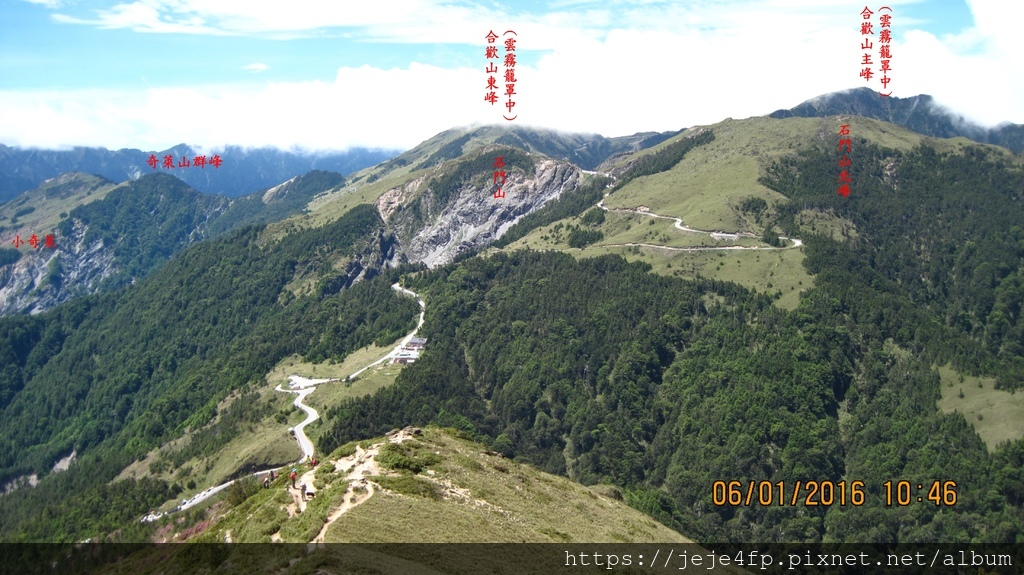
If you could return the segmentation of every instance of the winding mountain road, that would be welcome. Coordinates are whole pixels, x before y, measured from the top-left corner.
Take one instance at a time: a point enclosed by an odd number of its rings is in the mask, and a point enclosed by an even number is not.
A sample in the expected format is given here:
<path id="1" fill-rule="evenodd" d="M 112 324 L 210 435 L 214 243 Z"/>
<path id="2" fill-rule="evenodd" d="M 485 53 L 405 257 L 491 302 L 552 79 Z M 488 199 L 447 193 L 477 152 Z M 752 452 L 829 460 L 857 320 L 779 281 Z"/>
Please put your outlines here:
<path id="1" fill-rule="evenodd" d="M 315 454 L 312 442 L 304 432 L 304 428 L 318 419 L 319 415 L 315 409 L 304 404 L 302 400 L 316 389 L 316 385 L 339 380 L 335 379 L 308 379 L 293 375 L 290 379 L 290 389 L 284 389 L 279 385 L 274 389 L 278 392 L 297 393 L 294 405 L 307 413 L 307 418 L 293 429 L 302 454 L 300 461 Z M 366 370 L 396 357 L 418 332 L 424 321 L 425 313 L 425 302 L 414 292 L 401 287 L 397 282 L 390 287 L 401 293 L 415 297 L 421 308 L 417 326 L 408 334 L 386 355 L 348 376 L 348 379 L 354 378 Z"/>
<path id="2" fill-rule="evenodd" d="M 717 239 L 736 239 L 740 237 L 757 238 L 754 234 L 747 232 L 728 233 L 722 232 L 701 230 L 684 226 L 681 219 L 676 217 L 660 215 L 647 210 L 620 208 L 609 208 L 604 205 L 604 198 L 595 205 L 599 208 L 607 212 L 627 213 L 647 216 L 658 219 L 667 219 L 674 220 L 674 227 L 685 232 L 705 234 Z M 632 242 L 628 243 L 596 244 L 601 246 L 616 247 L 625 247 L 634 246 L 654 248 L 676 251 L 744 250 L 776 250 L 797 248 L 803 245 L 802 240 L 780 236 L 779 239 L 793 242 L 793 245 L 785 247 L 739 246 L 703 247 L 675 247 L 656 244 L 638 243 Z"/>
<path id="3" fill-rule="evenodd" d="M 297 396 L 293 404 L 308 415 L 304 421 L 292 428 L 302 454 L 298 462 L 314 455 L 314 445 L 303 430 L 320 417 L 315 409 L 303 403 L 304 399 L 315 390 L 317 385 L 341 380 L 337 379 L 310 379 L 296 375 L 289 376 L 291 389 L 284 389 L 279 385 L 275 387 L 275 391 L 287 393 L 295 393 Z M 425 303 L 418 294 L 395 283 L 391 287 L 400 293 L 415 297 L 421 309 L 417 326 L 408 334 L 386 355 L 353 373 L 348 378 L 353 378 L 367 369 L 396 357 L 418 332 L 424 323 L 425 311 Z M 232 485 L 237 480 L 232 480 L 214 487 L 208 488 L 186 500 L 172 510 L 165 513 L 152 513 L 142 518 L 142 522 L 152 522 L 168 514 L 186 510 L 206 500 Z M 254 472 L 252 477 L 260 477 L 269 473 L 271 469 Z"/>

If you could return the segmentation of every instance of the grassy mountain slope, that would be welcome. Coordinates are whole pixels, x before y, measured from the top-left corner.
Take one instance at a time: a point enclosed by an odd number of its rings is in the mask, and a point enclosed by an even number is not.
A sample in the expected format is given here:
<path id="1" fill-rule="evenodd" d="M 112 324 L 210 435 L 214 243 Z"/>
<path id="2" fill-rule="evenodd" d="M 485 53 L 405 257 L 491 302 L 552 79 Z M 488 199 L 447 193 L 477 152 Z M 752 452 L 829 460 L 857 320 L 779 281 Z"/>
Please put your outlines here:
<path id="1" fill-rule="evenodd" d="M 354 206 L 363 203 L 372 203 L 388 190 L 410 186 L 415 187 L 426 179 L 436 177 L 445 163 L 470 157 L 484 149 L 511 148 L 526 152 L 533 158 L 544 157 L 571 162 L 589 170 L 612 156 L 652 147 L 675 133 L 640 133 L 629 136 L 609 138 L 593 134 L 571 134 L 539 129 L 485 126 L 466 128 L 456 128 L 440 133 L 405 152 L 380 164 L 351 174 L 346 185 L 314 201 L 310 206 L 310 214 L 291 218 L 271 228 L 276 238 L 296 229 L 319 226 L 339 217 Z M 481 177 L 489 175 L 492 171 L 489 166 L 480 172 Z"/>
<path id="2" fill-rule="evenodd" d="M 356 371 L 384 356 L 399 342 L 396 338 L 383 347 L 372 343 L 347 355 L 343 361 L 328 360 L 312 363 L 296 353 L 281 359 L 265 378 L 246 393 L 233 393 L 218 404 L 217 415 L 213 420 L 154 450 L 122 471 L 117 479 L 150 477 L 181 485 L 183 489 L 179 496 L 154 509 L 165 512 L 175 507 L 179 499 L 188 498 L 209 487 L 251 472 L 290 464 L 302 456 L 295 439 L 287 430 L 305 419 L 305 413 L 293 406 L 294 395 L 275 391 L 275 387 L 288 388 L 289 375 L 311 378 L 332 378 L 338 380 L 318 387 L 316 391 L 305 399 L 306 404 L 318 410 L 330 408 L 347 400 L 369 395 L 393 382 L 404 366 L 383 364 L 365 371 L 356 378 L 347 380 Z M 323 432 L 322 422 L 318 421 L 305 428 L 307 435 L 315 441 Z M 233 426 L 243 430 L 228 441 L 218 441 L 216 437 Z M 250 416 L 239 419 L 239 413 Z"/>
<path id="3" fill-rule="evenodd" d="M 638 179 L 610 196 L 606 202 L 609 207 L 625 207 L 648 206 L 652 211 L 682 218 L 685 224 L 703 230 L 756 231 L 738 212 L 739 202 L 748 197 L 760 197 L 771 206 L 785 199 L 758 181 L 770 163 L 810 144 L 823 142 L 835 146 L 840 123 L 849 124 L 852 135 L 883 146 L 907 150 L 924 141 L 925 137 L 889 124 L 864 118 L 849 118 L 839 122 L 834 118 L 815 119 L 794 118 L 783 121 L 766 118 L 751 118 L 744 120 L 728 120 L 706 127 L 716 135 L 714 141 L 693 151 L 669 171 Z M 941 150 L 957 148 L 969 143 L 965 140 L 930 140 Z"/>
<path id="4" fill-rule="evenodd" d="M 477 443 L 459 438 L 460 432 L 430 428 L 395 445 L 382 437 L 340 447 L 314 473 L 317 496 L 298 514 L 285 476 L 278 479 L 268 491 L 260 488 L 239 504 L 222 506 L 211 513 L 213 520 L 195 541 L 222 542 L 227 535 L 235 542 L 270 542 L 272 537 L 285 542 L 310 542 L 320 534 L 324 542 L 382 543 L 387 542 L 533 542 L 642 542 L 683 543 L 689 540 L 625 505 L 618 490 L 607 489 L 608 497 L 564 478 L 546 474 L 532 467 L 502 458 Z M 355 467 L 372 469 L 372 474 L 350 473 Z M 342 514 L 335 513 L 352 500 L 358 502 Z M 179 533 L 191 526 L 186 523 L 173 527 Z"/>
<path id="5" fill-rule="evenodd" d="M 937 141 L 876 121 L 852 117 L 854 193 L 847 199 L 835 195 L 837 118 L 727 121 L 710 128 L 715 138 L 674 155 L 691 131 L 604 166 L 619 181 L 590 178 L 577 191 L 610 192 L 606 205 L 649 212 L 605 212 L 569 197 L 517 242 L 543 242 L 566 253 L 532 253 L 505 246 L 502 251 L 430 269 L 405 267 L 348 287 L 352 270 L 338 266 L 389 241 L 375 207 L 345 203 L 429 174 L 455 173 L 481 155 L 459 132 L 444 135 L 404 165 L 359 175 L 356 190 L 335 188 L 306 214 L 268 230 L 250 229 L 191 247 L 119 298 L 89 298 L 36 317 L 0 319 L 4 412 L 0 425 L 0 471 L 6 479 L 36 471 L 44 478 L 19 498 L 0 497 L 0 538 L 72 540 L 118 530 L 128 539 L 154 535 L 134 519 L 180 492 L 185 467 L 220 457 L 232 440 L 282 413 L 255 393 L 284 359 L 299 355 L 306 362 L 342 361 L 371 344 L 383 346 L 407 330 L 417 307 L 388 288 L 399 277 L 428 302 L 423 334 L 431 343 L 420 359 L 369 397 L 334 397 L 322 404 L 321 453 L 407 425 L 453 427 L 513 460 L 590 485 L 617 484 L 629 506 L 704 542 L 849 542 L 1024 542 L 1024 441 L 997 429 L 1008 441 L 988 446 L 964 415 L 988 408 L 981 403 L 938 410 L 944 376 L 935 365 L 993 379 L 1002 394 L 1020 387 L 1024 346 L 1022 161 L 1003 150 L 959 140 Z M 324 466 L 322 494 L 297 519 L 279 493 L 240 494 L 258 504 L 207 534 L 216 540 L 273 537 L 302 541 L 353 534 L 322 529 L 334 503 L 357 492 Z M 364 534 L 381 503 L 412 527 L 432 508 L 430 469 L 494 506 L 508 479 L 499 469 L 477 476 L 434 462 L 424 447 L 394 460 L 423 468 L 421 475 L 377 480 L 406 497 L 374 497 L 344 515 Z M 711 231 L 727 219 L 756 235 L 735 243 L 768 242 L 774 232 L 805 240 L 801 249 L 699 254 L 708 261 L 665 258 L 663 268 L 600 253 L 611 240 L 692 248 L 692 238 L 650 212 L 683 219 L 700 216 Z M 865 505 L 721 505 L 714 502 L 714 483 L 733 479 L 742 482 L 864 481 Z M 959 485 L 957 505 L 885 505 L 883 482 L 901 479 L 926 485 L 938 479 Z M 184 434 L 193 434 L 153 477 L 107 485 L 121 469 Z M 778 286 L 751 291 L 721 277 L 745 280 L 765 272 L 795 281 L 791 305 L 780 309 Z M 485 510 L 443 507 L 453 530 L 474 524 Z M 81 455 L 68 472 L 47 471 L 73 448 Z M 722 275 L 684 280 L 676 272 L 697 273 L 700 265 Z M 553 539 L 573 526 L 549 524 Z M 441 162 L 421 171 L 410 171 L 431 158 Z M 401 525 L 378 535 L 399 538 Z"/>
<path id="6" fill-rule="evenodd" d="M 23 240 L 33 233 L 40 237 L 55 232 L 60 221 L 66 217 L 66 213 L 83 204 L 100 200 L 118 185 L 101 177 L 82 173 L 66 173 L 45 183 L 38 188 L 22 195 L 11 201 L 0 205 L 0 242 L 6 246 L 10 245 L 15 235 L 21 235 Z M 23 251 L 30 248 L 22 247 Z"/>
<path id="7" fill-rule="evenodd" d="M 503 241 L 498 246 L 508 245 L 508 249 L 555 249 L 583 257 L 612 253 L 651 264 L 658 273 L 690 278 L 701 276 L 736 282 L 750 288 L 779 294 L 779 306 L 794 310 L 802 292 L 813 285 L 813 277 L 802 267 L 803 251 L 799 249 L 779 251 L 674 251 L 650 246 L 690 247 L 767 246 L 760 238 L 770 229 L 769 235 L 829 233 L 841 241 L 857 231 L 850 219 L 837 216 L 831 206 L 803 206 L 794 217 L 795 227 L 785 231 L 776 225 L 781 206 L 790 201 L 761 182 L 771 164 L 813 144 L 824 146 L 836 143 L 839 121 L 835 118 L 752 118 L 744 120 L 727 120 L 705 128 L 714 134 L 714 140 L 694 148 L 670 169 L 617 183 L 604 200 L 609 209 L 646 209 L 657 214 L 680 218 L 684 225 L 703 230 L 749 233 L 755 237 L 735 241 L 688 233 L 674 228 L 672 221 L 639 215 L 609 213 L 603 223 L 590 227 L 604 236 L 581 251 L 571 250 L 565 230 L 582 225 L 578 217 L 555 218 L 513 242 Z M 929 138 L 891 124 L 860 117 L 845 117 L 841 123 L 846 123 L 859 142 L 870 142 L 906 152 L 924 143 L 944 152 L 959 153 L 976 145 L 963 138 L 944 140 Z M 650 148 L 606 162 L 600 169 L 613 176 L 626 174 L 634 164 L 701 130 L 697 128 Z M 821 159 L 824 168 L 835 166 L 835 160 Z M 755 209 L 744 207 L 753 200 L 763 202 Z M 648 246 L 615 246 L 630 243 Z M 855 175 L 859 166 L 855 163 L 851 170 Z M 582 215 L 583 210 L 578 208 L 573 216 Z M 823 191 L 835 187 L 822 184 Z M 995 153 L 1005 153 L 989 147 Z"/>
<path id="8" fill-rule="evenodd" d="M 609 481 L 627 487 L 633 504 L 706 541 L 1024 541 L 1020 473 L 1024 443 L 1016 435 L 990 451 L 961 412 L 939 412 L 940 377 L 934 366 L 950 363 L 961 373 L 995 375 L 996 385 L 1007 391 L 1021 386 L 1022 341 L 1022 172 L 1020 159 L 999 148 L 955 140 L 934 140 L 872 120 L 852 118 L 854 195 L 837 197 L 833 120 L 750 121 L 792 136 L 744 148 L 706 152 L 729 135 L 688 153 L 676 167 L 646 178 L 666 177 L 697 158 L 707 162 L 762 153 L 765 168 L 748 173 L 775 203 L 760 213 L 762 225 L 805 240 L 805 269 L 816 281 L 788 313 L 765 307 L 766 301 L 707 278 L 693 283 L 625 273 L 614 258 L 567 260 L 557 254 L 527 254 L 512 250 L 423 274 L 412 285 L 431 303 L 424 334 L 432 339 L 432 351 L 379 394 L 330 412 L 334 428 L 321 442 L 326 447 L 398 424 L 457 424 L 508 454 L 586 483 Z M 739 481 L 864 480 L 870 502 L 862 507 L 820 506 L 816 509 L 725 508 L 711 504 L 711 482 L 735 475 Z M 897 477 L 926 484 L 941 476 L 965 486 L 955 507 L 886 508 L 881 485 Z M 642 198 L 657 211 L 685 207 L 665 190 Z M 609 214 L 602 222 L 584 215 L 573 225 L 624 226 Z M 609 195 L 611 202 L 644 177 Z M 679 309 L 658 303 L 669 294 Z M 709 199 L 712 188 L 693 186 Z M 723 177 L 709 167 L 704 177 Z M 820 222 L 823 234 L 810 233 Z"/>

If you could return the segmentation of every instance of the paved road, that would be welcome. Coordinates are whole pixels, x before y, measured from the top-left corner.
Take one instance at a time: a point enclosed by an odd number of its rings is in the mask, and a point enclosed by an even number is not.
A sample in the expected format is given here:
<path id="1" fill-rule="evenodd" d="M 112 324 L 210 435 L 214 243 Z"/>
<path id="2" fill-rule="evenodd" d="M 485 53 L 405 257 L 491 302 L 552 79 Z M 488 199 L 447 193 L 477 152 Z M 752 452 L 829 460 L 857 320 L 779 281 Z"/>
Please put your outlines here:
<path id="1" fill-rule="evenodd" d="M 298 394 L 293 404 L 306 412 L 307 418 L 293 429 L 302 454 L 301 461 L 314 454 L 314 448 L 312 442 L 304 432 L 304 428 L 318 419 L 319 415 L 315 409 L 303 403 L 303 399 L 315 390 L 316 386 L 326 382 L 339 381 L 335 379 L 308 379 L 292 375 L 290 379 L 290 389 L 284 389 L 279 385 L 274 389 L 278 391 Z M 406 289 L 395 283 L 391 287 L 399 292 L 416 298 L 421 308 L 420 314 L 417 326 L 398 343 L 387 355 L 364 367 L 349 376 L 349 378 L 353 378 L 369 368 L 387 361 L 396 356 L 411 340 L 418 332 L 424 321 L 425 303 L 415 292 Z"/>
<path id="2" fill-rule="evenodd" d="M 757 238 L 754 234 L 747 232 L 728 233 L 722 232 L 701 230 L 684 226 L 680 218 L 660 215 L 649 211 L 643 211 L 635 209 L 619 208 L 609 208 L 604 205 L 604 198 L 595 205 L 604 211 L 645 215 L 653 218 L 674 220 L 674 227 L 686 232 L 705 234 L 717 239 L 736 239 L 740 237 Z M 778 248 L 774 247 L 748 246 L 700 247 L 673 247 L 655 244 L 637 243 L 601 244 L 596 245 L 613 247 L 626 246 L 636 246 L 666 249 L 676 251 L 739 250 L 764 250 L 787 249 L 801 247 L 804 243 L 798 239 L 779 236 L 781 240 L 794 242 L 792 246 Z"/>
<path id="3" fill-rule="evenodd" d="M 414 292 L 401 287 L 397 282 L 391 286 L 398 292 L 415 297 L 420 306 L 421 310 L 416 328 L 408 334 L 385 356 L 351 374 L 348 378 L 354 378 L 369 368 L 387 361 L 397 356 L 401 351 L 416 335 L 424 322 L 425 310 L 425 302 Z"/>
<path id="4" fill-rule="evenodd" d="M 276 391 L 296 394 L 297 396 L 293 404 L 307 414 L 306 419 L 294 427 L 294 433 L 302 454 L 298 461 L 302 461 L 314 454 L 314 447 L 312 442 L 304 432 L 304 428 L 319 418 L 318 412 L 313 408 L 303 403 L 303 399 L 313 392 L 318 385 L 339 380 L 335 379 L 309 379 L 292 374 L 289 385 L 290 389 L 284 389 L 279 385 L 275 387 Z M 424 323 L 425 303 L 415 292 L 405 289 L 397 283 L 392 285 L 393 289 L 417 299 L 421 309 L 417 327 L 401 340 L 387 355 L 360 369 L 348 377 L 354 377 L 369 368 L 397 356 L 401 349 L 410 342 Z M 167 513 L 151 513 L 143 518 L 143 522 L 154 521 L 167 514 L 189 509 L 229 487 L 236 480 L 231 480 L 215 487 L 209 488 L 195 495 Z M 255 477 L 261 477 L 272 470 L 268 469 L 251 474 Z"/>
<path id="5" fill-rule="evenodd" d="M 300 461 L 304 460 L 308 457 L 312 457 L 314 453 L 314 448 L 312 442 L 304 432 L 304 428 L 308 425 L 319 419 L 319 413 L 313 408 L 304 404 L 303 399 L 315 390 L 315 384 L 299 389 L 284 389 L 279 385 L 274 389 L 280 392 L 295 393 L 297 396 L 293 403 L 297 407 L 305 412 L 307 415 L 306 419 L 292 429 L 298 443 L 301 453 Z"/>

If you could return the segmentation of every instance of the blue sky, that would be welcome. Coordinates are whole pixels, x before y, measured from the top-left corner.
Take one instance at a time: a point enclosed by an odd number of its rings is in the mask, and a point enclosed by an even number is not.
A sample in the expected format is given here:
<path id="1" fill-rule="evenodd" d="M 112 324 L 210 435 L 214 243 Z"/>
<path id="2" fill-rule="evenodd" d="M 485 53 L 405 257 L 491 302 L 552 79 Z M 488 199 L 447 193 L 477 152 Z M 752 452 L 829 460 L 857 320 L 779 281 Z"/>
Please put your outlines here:
<path id="1" fill-rule="evenodd" d="M 516 123 L 613 136 L 648 130 L 667 130 L 771 112 L 827 92 L 874 84 L 859 78 L 861 2 L 824 2 L 812 0 L 715 0 L 695 3 L 642 0 L 527 2 L 387 0 L 356 7 L 332 0 L 7 0 L 0 8 L 0 144 L 40 147 L 84 145 L 162 149 L 181 142 L 210 148 L 228 144 L 314 149 L 342 149 L 354 145 L 407 148 L 449 127 L 474 123 L 502 123 L 503 108 L 484 102 L 486 32 L 517 31 Z M 893 8 L 892 92 L 896 97 L 928 93 L 949 108 L 985 125 L 1009 120 L 1024 124 L 1024 68 L 1010 56 L 1024 51 L 1013 23 L 1024 17 L 1022 9 L 997 0 L 920 0 L 867 4 L 874 9 L 886 4 Z"/>

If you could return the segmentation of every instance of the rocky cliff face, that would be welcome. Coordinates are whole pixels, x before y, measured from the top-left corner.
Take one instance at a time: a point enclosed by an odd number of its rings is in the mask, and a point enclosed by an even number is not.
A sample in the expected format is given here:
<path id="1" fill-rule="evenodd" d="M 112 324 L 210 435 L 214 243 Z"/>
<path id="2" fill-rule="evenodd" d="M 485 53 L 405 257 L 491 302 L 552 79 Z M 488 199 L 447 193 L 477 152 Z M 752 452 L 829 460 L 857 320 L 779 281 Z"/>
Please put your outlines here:
<path id="1" fill-rule="evenodd" d="M 41 248 L 24 253 L 18 261 L 0 268 L 0 316 L 26 312 L 33 314 L 45 311 L 76 296 L 95 292 L 102 280 L 113 274 L 115 270 L 113 250 L 104 247 L 102 241 L 95 241 L 90 244 L 84 242 L 87 227 L 76 221 L 72 237 L 58 237 L 58 249 Z"/>
<path id="2" fill-rule="evenodd" d="M 328 290 L 333 293 L 349 287 L 357 282 L 375 277 L 383 269 L 392 268 L 409 261 L 401 250 L 397 238 L 393 232 L 381 229 L 371 236 L 360 246 L 355 257 L 346 264 L 342 274 L 334 279 Z"/>
<path id="3" fill-rule="evenodd" d="M 497 239 L 519 219 L 576 186 L 580 176 L 579 168 L 566 162 L 547 159 L 537 159 L 532 174 L 517 170 L 509 171 L 504 188 L 505 198 L 494 198 L 492 180 L 489 173 L 486 179 L 461 185 L 453 196 L 443 203 L 430 193 L 430 178 L 418 178 L 401 187 L 393 188 L 381 196 L 375 204 L 381 216 L 398 235 L 403 253 L 409 262 L 421 262 L 433 267 L 449 263 L 460 253 L 486 245 Z M 407 207 L 410 201 L 420 202 L 413 210 Z"/>

